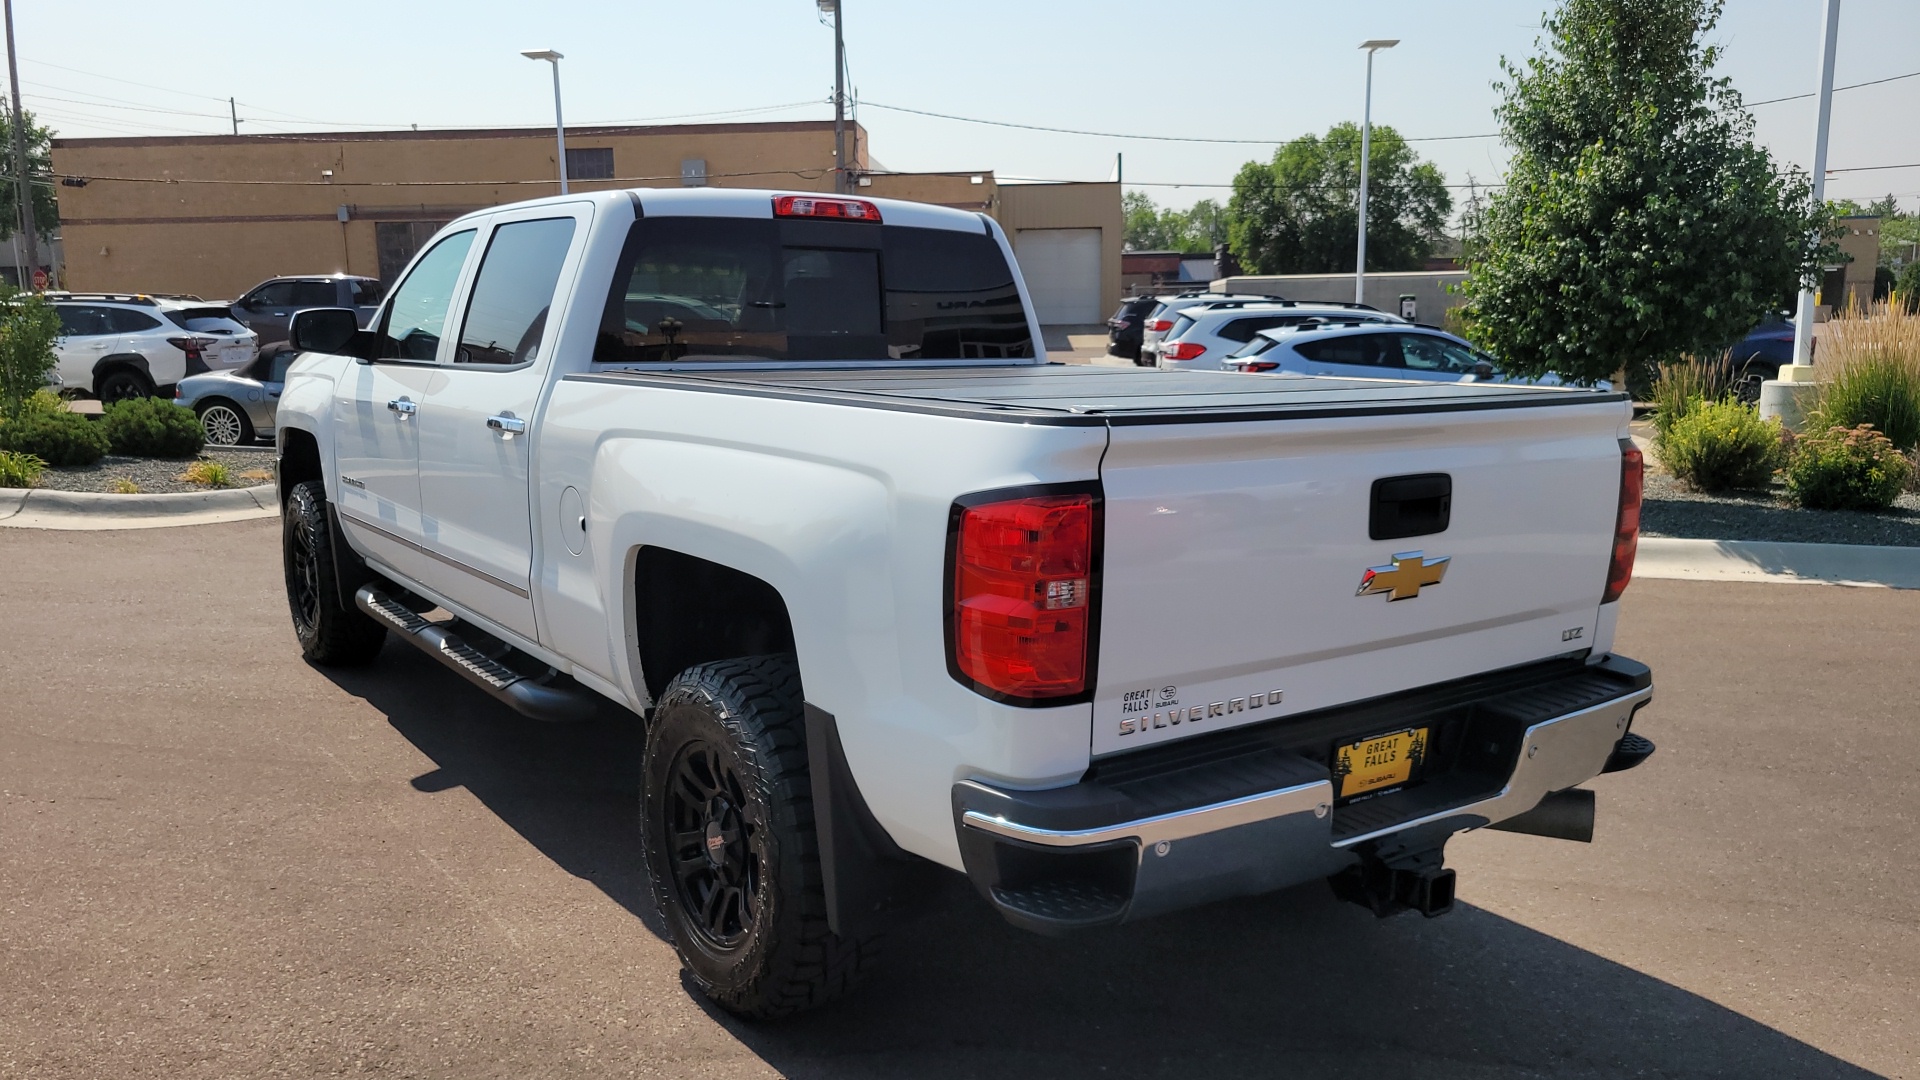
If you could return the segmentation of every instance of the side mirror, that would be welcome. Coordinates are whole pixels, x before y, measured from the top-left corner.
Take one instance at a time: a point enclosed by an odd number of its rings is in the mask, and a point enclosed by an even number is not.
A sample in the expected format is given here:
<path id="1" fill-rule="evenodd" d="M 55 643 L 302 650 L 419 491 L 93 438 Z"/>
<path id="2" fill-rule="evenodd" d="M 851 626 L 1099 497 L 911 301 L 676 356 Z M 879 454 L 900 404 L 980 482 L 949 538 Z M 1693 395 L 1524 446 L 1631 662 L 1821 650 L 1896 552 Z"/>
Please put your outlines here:
<path id="1" fill-rule="evenodd" d="M 1485 380 L 1494 377 L 1495 373 L 1494 367 L 1489 363 L 1483 361 L 1476 364 L 1473 374 L 1477 380 Z"/>
<path id="2" fill-rule="evenodd" d="M 345 308 L 314 308 L 296 311 L 290 320 L 288 338 L 289 343 L 294 350 L 304 352 L 318 352 L 339 355 L 355 355 L 349 347 L 360 329 L 358 314 L 354 310 Z"/>

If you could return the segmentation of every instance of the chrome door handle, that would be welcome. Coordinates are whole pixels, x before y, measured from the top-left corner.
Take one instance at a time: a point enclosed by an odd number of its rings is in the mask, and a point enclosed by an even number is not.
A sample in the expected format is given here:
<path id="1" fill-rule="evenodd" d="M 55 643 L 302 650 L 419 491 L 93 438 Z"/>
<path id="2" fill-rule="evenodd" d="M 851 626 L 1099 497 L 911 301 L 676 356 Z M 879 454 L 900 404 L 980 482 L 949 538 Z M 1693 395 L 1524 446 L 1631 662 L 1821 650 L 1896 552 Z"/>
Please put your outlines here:
<path id="1" fill-rule="evenodd" d="M 387 405 L 390 410 L 401 415 L 402 419 L 417 414 L 418 405 L 406 397 L 388 401 Z"/>
<path id="2" fill-rule="evenodd" d="M 523 433 L 526 429 L 526 421 L 508 414 L 488 416 L 486 423 L 489 429 L 508 434 Z"/>

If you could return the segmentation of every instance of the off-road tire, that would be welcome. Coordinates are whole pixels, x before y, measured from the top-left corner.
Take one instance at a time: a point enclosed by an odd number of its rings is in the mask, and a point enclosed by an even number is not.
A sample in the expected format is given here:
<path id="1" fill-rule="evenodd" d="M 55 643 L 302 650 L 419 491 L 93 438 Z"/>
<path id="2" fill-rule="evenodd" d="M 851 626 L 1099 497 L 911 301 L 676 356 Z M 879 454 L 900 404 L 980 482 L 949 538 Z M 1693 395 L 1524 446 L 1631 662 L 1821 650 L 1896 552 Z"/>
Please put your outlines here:
<path id="1" fill-rule="evenodd" d="M 643 766 L 642 823 L 643 849 L 656 904 L 690 980 L 723 1009 L 755 1020 L 781 1017 L 817 1007 L 848 992 L 878 953 L 878 937 L 842 938 L 829 931 L 814 822 L 798 668 L 791 655 L 740 658 L 694 666 L 676 676 L 659 698 L 650 727 Z M 685 762 L 705 760 L 732 775 L 714 785 L 722 804 L 739 797 L 737 839 L 721 842 L 722 862 L 705 873 L 716 884 L 728 860 L 737 859 L 735 895 L 751 893 L 752 921 L 742 918 L 736 941 L 726 943 L 710 932 L 712 920 L 695 907 L 699 859 L 710 850 L 687 815 L 701 797 L 679 771 Z M 704 835 L 725 837 L 722 814 Z"/>
<path id="2" fill-rule="evenodd" d="M 283 512 L 283 566 L 292 622 L 304 655 L 313 663 L 325 666 L 362 666 L 373 662 L 384 642 L 387 629 L 359 609 L 342 606 L 335 576 L 334 543 L 322 481 L 299 482 L 290 493 Z"/>

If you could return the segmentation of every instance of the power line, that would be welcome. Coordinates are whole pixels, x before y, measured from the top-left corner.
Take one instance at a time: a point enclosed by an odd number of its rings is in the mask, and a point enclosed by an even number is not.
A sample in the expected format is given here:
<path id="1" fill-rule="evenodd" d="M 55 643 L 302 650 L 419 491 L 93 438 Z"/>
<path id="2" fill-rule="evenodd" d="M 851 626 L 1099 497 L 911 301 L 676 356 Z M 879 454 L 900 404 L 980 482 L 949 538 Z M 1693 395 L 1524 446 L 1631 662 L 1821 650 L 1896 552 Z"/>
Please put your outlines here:
<path id="1" fill-rule="evenodd" d="M 1833 88 L 1836 92 L 1883 84 L 1920 76 L 1920 71 L 1917 71 Z M 1744 107 L 1749 108 L 1781 102 L 1816 97 L 1815 92 L 1808 92 L 1746 103 Z"/>
<path id="2" fill-rule="evenodd" d="M 84 183 L 99 182 L 149 183 L 172 185 L 374 188 L 497 187 L 551 185 L 558 183 L 552 179 L 393 181 L 309 180 L 260 180 L 117 176 L 92 174 L 58 173 L 60 180 L 73 179 Z M 807 180 L 816 180 L 830 173 L 832 169 L 778 169 L 706 174 L 711 178 L 726 178 L 772 176 L 792 176 Z M 616 184 L 641 184 L 683 180 L 682 175 L 676 174 L 660 176 L 614 177 L 597 182 Z"/>
<path id="3" fill-rule="evenodd" d="M 1165 136 L 1107 132 L 1026 124 L 969 117 L 878 103 L 869 100 L 862 103 L 871 108 L 989 126 L 1107 138 L 1167 142 L 1275 146 L 1288 140 Z M 1443 141 L 1500 137 L 1498 133 L 1489 134 L 1412 138 L 1405 138 L 1406 142 Z"/>

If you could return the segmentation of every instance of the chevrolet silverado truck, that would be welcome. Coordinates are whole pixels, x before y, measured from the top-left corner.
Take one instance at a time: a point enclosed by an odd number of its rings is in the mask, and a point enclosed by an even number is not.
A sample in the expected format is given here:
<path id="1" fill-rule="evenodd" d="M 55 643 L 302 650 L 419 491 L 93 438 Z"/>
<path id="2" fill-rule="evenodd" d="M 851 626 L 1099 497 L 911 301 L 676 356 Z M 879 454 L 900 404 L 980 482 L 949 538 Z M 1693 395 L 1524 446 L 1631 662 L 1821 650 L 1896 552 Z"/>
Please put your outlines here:
<path id="1" fill-rule="evenodd" d="M 293 626 L 316 665 L 369 664 L 390 637 L 424 650 L 480 690 L 533 719 L 644 724 L 638 858 L 691 983 L 729 1010 L 755 1018 L 791 1013 L 841 994 L 871 960 L 885 925 L 956 872 L 1011 924 L 1055 935 L 1322 879 L 1380 915 L 1451 907 L 1448 838 L 1482 826 L 1586 840 L 1594 822 L 1589 779 L 1639 764 L 1654 746 L 1630 727 L 1652 694 L 1649 669 L 1610 651 L 1637 540 L 1642 470 L 1623 394 L 1573 388 L 1118 369 L 1050 364 L 1007 238 L 990 217 L 926 204 L 765 191 L 690 189 L 580 193 L 481 211 L 452 222 L 419 252 L 366 328 L 345 308 L 297 312 L 277 431 L 285 574 Z"/>

